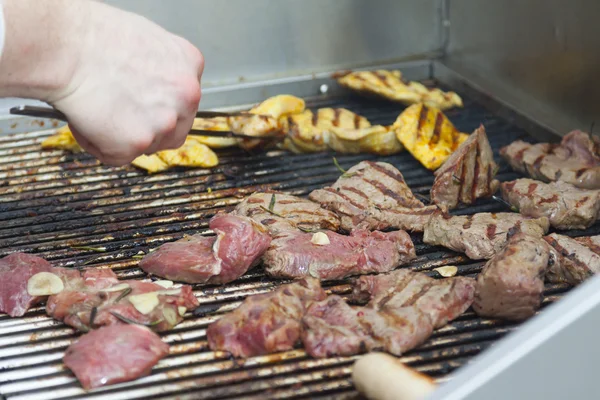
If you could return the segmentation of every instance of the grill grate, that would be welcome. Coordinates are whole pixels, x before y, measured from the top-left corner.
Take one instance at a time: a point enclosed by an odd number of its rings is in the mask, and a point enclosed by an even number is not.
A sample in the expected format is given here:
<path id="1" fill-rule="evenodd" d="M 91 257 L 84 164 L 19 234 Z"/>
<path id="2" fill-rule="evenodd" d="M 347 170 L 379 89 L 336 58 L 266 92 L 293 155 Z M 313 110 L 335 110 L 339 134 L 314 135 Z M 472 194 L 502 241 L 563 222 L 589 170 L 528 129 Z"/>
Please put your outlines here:
<path id="1" fill-rule="evenodd" d="M 39 144 L 51 131 L 0 136 L 0 256 L 16 251 L 36 253 L 58 266 L 81 268 L 92 266 L 113 268 L 120 278 L 144 278 L 133 255 L 189 234 L 207 233 L 207 220 L 219 210 L 231 208 L 246 195 L 256 190 L 271 188 L 301 195 L 335 181 L 340 175 L 329 154 L 292 155 L 279 151 L 251 155 L 238 150 L 221 153 L 221 166 L 211 170 L 168 171 L 151 177 L 132 167 L 109 169 L 86 154 L 72 155 L 57 151 L 40 152 Z M 13 319 L 0 314 L 0 392 L 6 399 L 60 399 L 83 398 L 106 399 L 165 398 L 194 399 L 217 398 L 352 398 L 356 396 L 349 376 L 354 358 L 311 359 L 301 350 L 237 361 L 208 350 L 204 329 L 222 313 L 234 309 L 246 296 L 268 291 L 279 283 L 266 278 L 258 268 L 233 283 L 220 287 L 196 285 L 195 292 L 202 306 L 172 331 L 163 334 L 163 339 L 171 345 L 171 355 L 156 366 L 151 375 L 134 382 L 116 385 L 86 394 L 61 362 L 63 351 L 77 337 L 72 329 L 47 317 L 41 307 L 33 309 L 23 318 Z M 468 312 L 454 322 L 439 330 L 423 345 L 401 358 L 408 364 L 440 380 L 514 328 L 515 324 L 478 318 L 473 312 Z M 467 98 L 464 109 L 446 112 L 460 130 L 471 133 L 481 122 L 485 125 L 497 160 L 499 147 L 517 139 L 529 139 L 524 132 Z M 351 97 L 323 97 L 307 102 L 311 108 L 330 106 L 347 108 L 367 117 L 373 124 L 391 124 L 402 109 L 399 105 Z M 337 155 L 340 165 L 346 169 L 364 159 L 376 159 L 393 163 L 402 171 L 407 182 L 415 192 L 427 195 L 434 177 L 406 152 L 396 156 Z M 459 265 L 459 275 L 473 275 L 481 269 L 482 262 L 472 262 L 464 256 L 423 244 L 418 234 L 413 236 L 419 257 L 410 267 L 426 272 L 437 266 L 450 264 Z M 481 201 L 475 206 L 457 212 L 505 211 L 502 205 L 492 201 Z M 557 301 L 568 289 L 565 285 L 548 285 L 544 305 Z M 330 293 L 348 295 L 350 288 L 346 281 L 325 284 Z M 498 179 L 507 181 L 517 176 L 502 162 Z M 595 226 L 586 232 L 578 231 L 574 235 L 599 233 L 600 227 Z M 76 249 L 81 246 L 100 247 L 104 252 Z"/>

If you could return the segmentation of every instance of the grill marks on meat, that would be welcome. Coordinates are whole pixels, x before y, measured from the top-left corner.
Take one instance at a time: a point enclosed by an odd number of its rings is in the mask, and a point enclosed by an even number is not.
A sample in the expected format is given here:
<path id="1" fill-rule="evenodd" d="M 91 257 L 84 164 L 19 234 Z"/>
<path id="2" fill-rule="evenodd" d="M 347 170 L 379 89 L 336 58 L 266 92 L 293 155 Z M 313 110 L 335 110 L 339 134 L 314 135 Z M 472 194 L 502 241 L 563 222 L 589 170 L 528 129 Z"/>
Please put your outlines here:
<path id="1" fill-rule="evenodd" d="M 253 194 L 242 201 L 236 208 L 232 214 L 245 216 L 263 224 L 268 229 L 270 234 L 276 234 L 280 232 L 300 227 L 310 231 L 322 229 L 337 231 L 340 225 L 339 217 L 332 212 L 324 209 L 317 203 L 294 196 L 280 193 L 267 193 L 259 192 Z M 272 211 L 270 205 L 274 195 L 275 201 Z"/>
<path id="2" fill-rule="evenodd" d="M 398 231 L 386 233 L 361 230 L 355 230 L 348 237 L 331 231 L 325 233 L 329 239 L 330 243 L 326 245 L 313 244 L 311 240 L 314 234 L 295 231 L 289 231 L 274 237 L 270 247 L 263 257 L 263 261 L 267 273 L 274 277 L 283 278 L 313 277 L 323 280 L 339 279 L 352 275 L 380 272 L 387 272 L 399 266 L 407 263 L 416 257 L 415 249 L 409 235 L 403 231 Z"/>
<path id="3" fill-rule="evenodd" d="M 487 262 L 477 279 L 475 298 L 473 305 L 474 309 L 480 316 L 513 320 L 524 320 L 534 315 L 542 303 L 544 284 L 544 277 L 551 261 L 549 247 L 543 239 L 518 233 L 511 237 L 506 247 Z"/>
<path id="4" fill-rule="evenodd" d="M 474 279 L 461 277 L 436 280 L 421 273 L 417 273 L 406 270 L 398 270 L 388 274 L 361 277 L 355 282 L 354 297 L 362 300 L 371 299 L 366 307 L 353 307 L 344 302 L 342 298 L 335 295 L 310 307 L 303 320 L 305 328 L 302 338 L 307 352 L 314 357 L 323 357 L 337 355 L 352 355 L 367 351 L 384 350 L 396 355 L 400 355 L 424 342 L 432 333 L 434 329 L 441 327 L 464 312 L 472 304 L 474 293 Z"/>
<path id="5" fill-rule="evenodd" d="M 209 346 L 214 351 L 218 350 L 230 352 L 234 357 L 249 357 L 282 351 L 291 350 L 299 340 L 302 327 L 301 321 L 309 305 L 313 302 L 325 299 L 326 295 L 317 279 L 307 278 L 291 284 L 280 286 L 272 292 L 248 297 L 237 309 L 209 325 L 207 332 Z"/>
<path id="6" fill-rule="evenodd" d="M 546 183 L 524 178 L 513 181 L 502 183 L 501 188 L 503 198 L 518 209 L 521 214 L 532 217 L 547 217 L 554 228 L 561 229 L 585 229 L 591 226 L 598 218 L 600 211 L 600 191 L 581 189 L 565 182 L 556 182 Z"/>
<path id="7" fill-rule="evenodd" d="M 13 253 L 1 259 L 0 260 L 0 312 L 6 313 L 12 317 L 16 317 L 23 316 L 29 308 L 47 299 L 47 296 L 30 296 L 27 290 L 27 285 L 30 278 L 40 272 L 50 272 L 60 277 L 65 285 L 69 280 L 79 277 L 79 271 L 53 267 L 50 263 L 39 257 L 33 255 L 22 253 Z"/>
<path id="8" fill-rule="evenodd" d="M 119 281 L 114 273 L 108 269 L 103 271 L 101 277 L 95 270 L 85 271 L 81 277 L 71 282 L 61 293 L 49 297 L 46 307 L 47 314 L 53 318 L 63 322 L 81 331 L 87 331 L 103 326 L 127 323 L 131 323 L 148 326 L 157 331 L 163 331 L 171 329 L 183 320 L 179 307 L 183 307 L 187 310 L 196 308 L 199 304 L 192 291 L 191 287 L 187 285 L 167 290 L 156 283 L 136 280 Z M 133 296 L 154 292 L 159 303 L 146 314 L 141 313 L 129 299 Z"/>
<path id="9" fill-rule="evenodd" d="M 425 227 L 423 241 L 428 244 L 435 245 L 440 245 L 455 251 L 465 253 L 470 259 L 490 259 L 507 244 L 509 230 L 514 234 L 519 231 L 534 237 L 542 237 L 549 230 L 549 222 L 547 217 L 531 218 L 513 213 L 482 213 L 466 216 L 451 216 L 438 213 L 433 216 Z"/>
<path id="10" fill-rule="evenodd" d="M 169 346 L 162 341 L 160 337 L 145 327 L 133 325 L 120 325 L 116 326 L 104 327 L 83 336 L 67 348 L 63 360 L 65 364 L 76 376 L 83 388 L 87 390 L 102 386 L 133 380 L 149 374 L 153 366 L 161 359 L 169 354 Z"/>
<path id="11" fill-rule="evenodd" d="M 567 283 L 575 285 L 600 272 L 600 236 L 574 238 L 554 233 L 543 238 L 551 247 L 551 255 L 554 261 L 546 275 L 547 280 L 554 283 Z"/>
<path id="12" fill-rule="evenodd" d="M 446 210 L 455 208 L 460 204 L 472 204 L 478 198 L 491 196 L 498 188 L 499 182 L 494 179 L 498 167 L 493 158 L 493 153 L 483 126 L 481 126 L 453 153 L 435 173 L 435 179 L 431 191 L 431 201 Z"/>
<path id="13" fill-rule="evenodd" d="M 600 189 L 600 139 L 581 131 L 572 131 L 564 137 L 559 145 L 547 143 L 531 144 L 521 141 L 516 141 L 501 149 L 500 153 L 510 164 L 512 168 L 520 172 L 529 174 L 532 178 L 544 181 L 563 181 L 585 189 Z"/>
<path id="14" fill-rule="evenodd" d="M 438 207 L 432 206 L 426 206 L 416 198 L 406 184 L 402 175 L 397 169 L 390 164 L 382 162 L 363 161 L 347 171 L 333 186 L 313 191 L 309 196 L 311 200 L 318 202 L 327 209 L 335 212 L 341 218 L 341 228 L 349 232 L 356 227 L 365 229 L 376 230 L 392 228 L 417 231 L 422 231 L 424 225 L 431 215 Z"/>
<path id="15" fill-rule="evenodd" d="M 195 235 L 175 242 L 162 245 L 155 251 L 146 255 L 139 265 L 145 272 L 168 279 L 190 283 L 211 283 L 215 284 L 231 282 L 244 274 L 257 263 L 270 244 L 271 239 L 265 227 L 250 218 L 228 214 L 219 214 L 211 219 L 209 227 L 216 232 L 216 237 L 207 237 L 200 235 Z"/>

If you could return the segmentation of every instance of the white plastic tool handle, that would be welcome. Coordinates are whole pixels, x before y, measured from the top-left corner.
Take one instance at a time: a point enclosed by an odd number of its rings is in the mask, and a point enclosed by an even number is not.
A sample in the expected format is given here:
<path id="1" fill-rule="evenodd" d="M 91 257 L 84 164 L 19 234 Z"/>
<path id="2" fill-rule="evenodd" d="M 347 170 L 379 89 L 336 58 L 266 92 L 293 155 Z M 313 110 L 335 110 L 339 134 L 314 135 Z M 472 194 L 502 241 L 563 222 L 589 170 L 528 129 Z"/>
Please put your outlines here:
<path id="1" fill-rule="evenodd" d="M 370 400 L 423 400 L 436 389 L 436 385 L 431 378 L 418 372 L 411 368 L 405 365 L 397 359 L 389 355 L 381 353 L 372 353 L 364 356 L 357 361 L 354 365 L 352 375 L 353 380 L 356 387 L 360 393 Z"/>

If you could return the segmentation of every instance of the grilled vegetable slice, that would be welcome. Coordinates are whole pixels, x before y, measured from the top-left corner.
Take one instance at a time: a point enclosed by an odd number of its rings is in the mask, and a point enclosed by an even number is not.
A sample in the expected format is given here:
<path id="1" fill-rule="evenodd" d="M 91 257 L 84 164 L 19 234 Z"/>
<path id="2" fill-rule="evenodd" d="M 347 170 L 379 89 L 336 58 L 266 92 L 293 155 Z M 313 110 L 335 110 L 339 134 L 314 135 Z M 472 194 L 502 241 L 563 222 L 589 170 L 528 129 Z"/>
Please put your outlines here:
<path id="1" fill-rule="evenodd" d="M 437 88 L 429 88 L 418 82 L 408 82 L 403 80 L 401 72 L 397 70 L 377 70 L 375 71 L 361 71 L 348 73 L 339 77 L 338 82 L 340 85 L 356 91 L 377 95 L 393 101 L 397 101 L 409 105 L 419 103 L 423 103 L 429 106 L 436 107 L 440 109 L 447 109 L 458 106 L 463 107 L 462 99 L 455 92 L 445 92 Z"/>
<path id="2" fill-rule="evenodd" d="M 85 151 L 81 147 L 77 142 L 72 133 L 67 125 L 61 128 L 53 135 L 44 140 L 41 145 L 43 149 L 54 149 L 67 150 L 76 153 Z"/>
<path id="3" fill-rule="evenodd" d="M 468 138 L 468 134 L 459 132 L 444 114 L 438 109 L 421 104 L 416 104 L 407 108 L 397 119 L 393 125 L 397 138 L 411 154 L 427 168 L 434 171 Z"/>
<path id="4" fill-rule="evenodd" d="M 231 129 L 226 117 L 218 117 L 214 118 L 195 118 L 192 129 L 208 130 L 213 131 L 230 131 Z M 223 148 L 235 146 L 238 144 L 238 139 L 234 138 L 229 138 L 213 137 L 198 135 L 189 135 L 189 137 L 194 139 L 203 144 L 211 148 Z"/>
<path id="5" fill-rule="evenodd" d="M 170 166 L 164 162 L 157 154 L 153 154 L 151 155 L 142 155 L 138 157 L 132 161 L 132 165 L 145 170 L 151 173 L 155 173 L 167 170 Z"/>
<path id="6" fill-rule="evenodd" d="M 205 145 L 200 143 L 194 139 L 187 137 L 184 145 L 178 149 L 161 151 L 157 153 L 158 157 L 170 167 L 178 166 L 189 167 L 203 167 L 207 168 L 216 166 L 218 163 L 218 157 L 210 148 Z"/>
<path id="7" fill-rule="evenodd" d="M 281 119 L 282 130 L 287 132 L 287 136 L 283 143 L 283 147 L 295 153 L 300 153 L 326 151 L 330 141 L 331 131 L 333 128 L 342 129 L 357 129 L 366 128 L 371 126 L 370 122 L 365 118 L 346 109 L 340 108 L 323 108 L 314 112 L 307 110 L 302 113 L 289 116 Z"/>
<path id="8" fill-rule="evenodd" d="M 398 140 L 394 131 L 389 127 L 379 125 L 358 129 L 350 129 L 332 128 L 329 143 L 329 147 L 337 152 L 354 154 L 363 153 L 369 153 L 381 155 L 389 155 L 399 153 L 402 149 L 402 145 Z"/>
<path id="9" fill-rule="evenodd" d="M 300 113 L 304 111 L 305 107 L 305 103 L 303 99 L 290 95 L 278 95 L 269 98 L 252 108 L 249 112 L 253 114 L 267 115 L 272 117 L 278 119 L 284 116 Z"/>

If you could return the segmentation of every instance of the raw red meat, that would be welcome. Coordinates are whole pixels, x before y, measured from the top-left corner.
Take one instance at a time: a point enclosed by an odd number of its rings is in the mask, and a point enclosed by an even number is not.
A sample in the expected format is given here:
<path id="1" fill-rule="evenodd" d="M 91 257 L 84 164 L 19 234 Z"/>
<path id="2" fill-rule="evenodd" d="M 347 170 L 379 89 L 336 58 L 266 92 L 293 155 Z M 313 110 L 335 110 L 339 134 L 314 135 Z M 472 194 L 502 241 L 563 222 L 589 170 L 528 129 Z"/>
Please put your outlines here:
<path id="1" fill-rule="evenodd" d="M 145 271 L 151 274 L 176 281 L 192 283 L 225 283 L 235 280 L 241 276 L 257 263 L 270 244 L 271 239 L 267 232 L 265 227 L 249 218 L 228 214 L 218 214 L 210 221 L 210 228 L 215 231 L 217 237 L 208 237 L 197 235 L 182 239 L 176 242 L 164 244 L 160 248 L 144 257 L 139 265 Z"/>
<path id="2" fill-rule="evenodd" d="M 85 390 L 107 385 L 129 381 L 148 375 L 155 364 L 169 353 L 169 346 L 162 341 L 160 337 L 147 328 L 137 325 L 114 325 L 99 329 L 84 335 L 67 349 L 63 360 L 65 364 L 76 376 Z"/>

